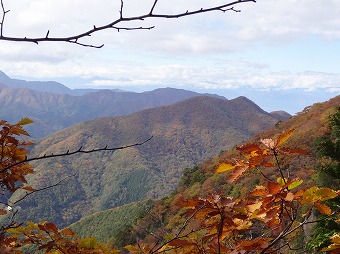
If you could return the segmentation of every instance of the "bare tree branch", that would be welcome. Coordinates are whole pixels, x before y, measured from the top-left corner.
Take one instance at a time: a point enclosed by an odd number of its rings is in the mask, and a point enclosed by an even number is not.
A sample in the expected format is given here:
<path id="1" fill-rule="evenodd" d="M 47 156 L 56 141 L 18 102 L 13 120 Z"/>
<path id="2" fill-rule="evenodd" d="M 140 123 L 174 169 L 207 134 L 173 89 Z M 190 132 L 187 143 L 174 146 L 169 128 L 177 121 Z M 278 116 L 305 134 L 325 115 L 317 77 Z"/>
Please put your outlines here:
<path id="1" fill-rule="evenodd" d="M 0 173 L 5 171 L 15 166 L 33 161 L 42 160 L 50 158 L 63 157 L 72 155 L 80 153 L 91 153 L 103 151 L 115 151 L 142 145 L 149 141 L 154 137 L 152 135 L 151 137 L 141 142 L 129 145 L 127 145 L 119 147 L 109 148 L 106 146 L 103 148 L 94 149 L 88 150 L 83 150 L 81 146 L 78 150 L 72 151 L 70 153 L 69 149 L 68 151 L 64 153 L 52 154 L 35 157 L 30 158 L 26 158 L 26 159 L 15 163 L 8 166 L 4 168 L 0 169 Z"/>
<path id="2" fill-rule="evenodd" d="M 121 1 L 119 13 L 119 18 L 105 25 L 99 26 L 94 25 L 92 29 L 88 29 L 88 30 L 81 33 L 70 36 L 60 37 L 49 37 L 50 31 L 49 29 L 44 37 L 17 37 L 5 36 L 3 32 L 5 19 L 6 14 L 11 10 L 6 10 L 4 4 L 4 0 L 1 0 L 2 14 L 2 19 L 0 25 L 0 40 L 5 41 L 28 42 L 39 44 L 41 42 L 66 42 L 86 47 L 98 48 L 102 48 L 104 44 L 99 45 L 95 45 L 84 43 L 79 42 L 79 39 L 82 39 L 100 31 L 110 29 L 114 29 L 118 31 L 123 30 L 151 30 L 156 26 L 145 27 L 141 26 L 135 27 L 121 27 L 120 25 L 126 22 L 135 21 L 143 21 L 147 19 L 156 18 L 171 19 L 175 19 L 187 16 L 195 15 L 208 12 L 219 11 L 224 12 L 231 11 L 240 12 L 240 10 L 233 9 L 235 5 L 248 2 L 252 2 L 256 3 L 256 0 L 235 0 L 221 5 L 208 8 L 201 8 L 197 10 L 191 11 L 188 10 L 185 12 L 174 14 L 159 14 L 153 13 L 158 3 L 158 0 L 154 0 L 149 12 L 138 16 L 124 17 L 123 15 L 124 1 L 122 0 Z"/>

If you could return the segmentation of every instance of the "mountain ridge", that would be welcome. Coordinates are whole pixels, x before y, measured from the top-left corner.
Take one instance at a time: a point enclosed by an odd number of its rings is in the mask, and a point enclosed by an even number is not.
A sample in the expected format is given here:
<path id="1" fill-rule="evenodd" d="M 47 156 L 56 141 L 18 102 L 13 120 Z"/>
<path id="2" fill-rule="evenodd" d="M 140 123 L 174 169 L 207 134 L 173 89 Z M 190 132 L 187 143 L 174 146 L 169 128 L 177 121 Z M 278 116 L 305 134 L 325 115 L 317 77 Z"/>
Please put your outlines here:
<path id="1" fill-rule="evenodd" d="M 101 117 L 127 115 L 148 108 L 152 108 L 171 104 L 197 96 L 210 96 L 226 100 L 224 97 L 214 94 L 202 94 L 188 90 L 166 87 L 140 93 L 120 90 L 102 89 L 70 89 L 62 84 L 52 81 L 29 81 L 13 79 L 0 70 L 0 118 L 4 119 L 10 122 L 15 122 L 25 117 L 31 118 L 35 123 L 27 128 L 33 138 L 40 138 L 59 130 L 80 122 Z M 280 115 L 280 120 L 287 118 L 288 113 L 284 116 Z"/>
<path id="2" fill-rule="evenodd" d="M 30 156 L 41 156 L 47 154 L 84 149 L 89 149 L 105 147 L 118 147 L 143 141 L 153 136 L 151 140 L 143 145 L 111 153 L 81 155 L 70 158 L 64 158 L 33 163 L 38 172 L 31 180 L 36 184 L 35 188 L 52 184 L 70 175 L 74 176 L 64 182 L 62 188 L 58 187 L 39 193 L 33 198 L 29 198 L 21 203 L 27 220 L 50 220 L 62 226 L 68 225 L 83 216 L 89 213 L 147 198 L 159 198 L 169 193 L 175 188 L 184 169 L 193 166 L 223 150 L 230 148 L 252 135 L 272 126 L 277 123 L 277 119 L 257 107 L 250 101 L 242 99 L 227 100 L 206 96 L 199 96 L 170 105 L 144 110 L 125 116 L 99 118 L 80 123 L 54 133 L 40 140 L 31 150 Z M 38 203 L 34 200 L 47 200 Z"/>
<path id="3" fill-rule="evenodd" d="M 198 196 L 203 198 L 208 197 L 213 193 L 222 193 L 223 196 L 241 197 L 258 185 L 260 180 L 256 177 L 257 173 L 247 174 L 238 181 L 232 184 L 227 183 L 226 174 L 214 174 L 212 173 L 220 161 L 224 161 L 233 157 L 238 157 L 235 148 L 220 154 L 186 171 L 181 178 L 180 185 L 174 192 L 161 200 L 153 200 L 153 207 L 147 208 L 143 210 L 144 218 L 139 217 L 138 221 L 129 220 L 126 224 L 116 227 L 116 220 L 122 219 L 122 215 L 126 209 L 125 205 L 114 209 L 104 210 L 93 215 L 83 217 L 82 219 L 72 224 L 71 228 L 77 232 L 80 237 L 96 237 L 98 240 L 111 243 L 115 246 L 122 247 L 128 244 L 134 244 L 136 240 L 142 240 L 141 231 L 143 231 L 144 236 L 157 235 L 158 239 L 162 239 L 161 232 L 169 232 L 163 229 L 171 229 L 177 232 L 175 226 L 183 227 L 183 224 L 177 222 L 182 215 L 179 211 L 180 208 L 176 207 L 176 201 Z M 329 131 L 328 126 L 329 116 L 335 112 L 335 108 L 340 105 L 340 95 L 323 103 L 317 103 L 308 107 L 290 119 L 253 136 L 243 144 L 256 143 L 262 138 L 272 137 L 284 131 L 295 129 L 294 133 L 286 142 L 285 146 L 295 148 L 300 148 L 306 151 L 313 151 L 314 138 L 324 135 Z M 311 181 L 316 164 L 316 159 L 312 154 L 308 156 L 293 156 L 281 161 L 282 167 L 286 170 L 290 170 L 292 179 L 296 176 L 305 181 Z M 274 176 L 278 177 L 278 171 L 275 169 L 266 171 L 267 177 Z M 142 213 L 138 210 L 132 211 L 132 203 L 128 211 L 138 217 Z M 114 224 L 114 228 L 109 228 L 108 224 Z M 137 229 L 138 235 L 133 233 L 133 229 Z M 148 228 L 152 228 L 152 232 L 146 232 Z M 156 219 L 161 216 L 161 223 Z M 134 203 L 135 208 L 139 205 Z"/>
<path id="4" fill-rule="evenodd" d="M 22 88 L 12 88 L 5 85 L 0 86 L 0 118 L 5 119 L 10 122 L 15 122 L 25 117 L 29 117 L 34 121 L 34 125 L 27 127 L 33 138 L 39 138 L 47 135 L 53 132 L 70 126 L 80 122 L 100 117 L 126 115 L 148 108 L 152 108 L 173 103 L 200 95 L 201 94 L 181 89 L 166 88 L 142 93 L 126 92 L 118 92 L 110 90 L 102 90 L 85 94 L 80 96 L 74 96 L 67 94 L 59 94 L 47 92 L 41 92 L 30 89 L 26 87 Z"/>

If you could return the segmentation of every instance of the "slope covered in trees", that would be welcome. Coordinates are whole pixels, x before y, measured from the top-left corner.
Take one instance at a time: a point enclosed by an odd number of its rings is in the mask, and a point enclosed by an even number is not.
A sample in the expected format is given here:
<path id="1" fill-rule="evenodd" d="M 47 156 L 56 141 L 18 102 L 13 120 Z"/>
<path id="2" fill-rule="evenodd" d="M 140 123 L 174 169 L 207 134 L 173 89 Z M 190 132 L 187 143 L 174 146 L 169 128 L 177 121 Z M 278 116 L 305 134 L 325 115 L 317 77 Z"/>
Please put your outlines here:
<path id="1" fill-rule="evenodd" d="M 232 100 L 224 100 L 204 96 L 194 98 L 169 106 L 146 110 L 125 117 L 105 118 L 84 122 L 53 134 L 43 139 L 35 145 L 30 154 L 31 156 L 76 150 L 80 148 L 89 149 L 96 147 L 115 147 L 142 141 L 154 136 L 151 140 L 142 146 L 128 149 L 114 153 L 90 154 L 53 160 L 46 160 L 40 163 L 31 163 L 37 168 L 37 172 L 31 182 L 36 186 L 46 186 L 71 175 L 61 186 L 38 193 L 22 202 L 23 212 L 20 213 L 21 219 L 38 220 L 49 220 L 63 226 L 67 225 L 77 220 L 84 215 L 100 210 L 114 207 L 142 199 L 162 197 L 172 191 L 177 185 L 183 170 L 187 167 L 191 167 L 212 156 L 218 151 L 229 149 L 241 141 L 277 123 L 276 119 L 262 110 L 254 103 L 242 97 Z"/>
<path id="2" fill-rule="evenodd" d="M 212 174 L 216 167 L 220 162 L 237 155 L 236 150 L 230 150 L 202 163 L 196 167 L 186 169 L 180 181 L 179 186 L 173 194 L 157 202 L 153 208 L 149 210 L 147 215 L 134 226 L 133 235 L 132 237 L 130 231 L 119 231 L 112 235 L 104 229 L 107 227 L 97 221 L 101 220 L 101 213 L 96 214 L 96 218 L 90 217 L 83 218 L 90 230 L 86 231 L 83 228 L 82 221 L 77 222 L 75 230 L 85 237 L 94 236 L 98 236 L 97 232 L 106 233 L 106 239 L 120 239 L 113 243 L 119 246 L 134 243 L 143 236 L 146 238 L 143 240 L 151 246 L 157 242 L 167 239 L 167 235 L 179 231 L 186 219 L 182 216 L 183 210 L 178 204 L 178 201 L 188 199 L 195 197 L 210 198 L 221 192 L 224 196 L 243 197 L 256 186 L 263 182 L 259 173 L 248 174 L 238 181 L 231 184 L 227 181 L 228 174 Z M 279 160 L 285 172 L 289 172 L 292 178 L 297 177 L 301 178 L 307 185 L 311 185 L 318 181 L 317 162 L 314 151 L 314 145 L 315 139 L 328 133 L 328 127 L 329 115 L 334 114 L 335 110 L 340 104 L 340 96 L 323 103 L 318 103 L 306 108 L 301 112 L 289 120 L 281 123 L 263 133 L 254 136 L 245 143 L 253 142 L 262 138 L 268 138 L 283 130 L 295 129 L 295 133 L 287 141 L 287 146 L 306 150 L 312 153 L 308 156 L 295 156 Z M 305 227 L 303 233 L 295 234 L 290 235 L 296 247 L 305 247 L 304 243 L 311 233 L 310 227 Z M 281 177 L 278 171 L 269 169 L 268 177 Z M 325 233 L 323 240 L 330 236 Z M 94 226 L 98 231 L 91 230 Z M 324 228 L 320 228 L 323 233 Z M 320 236 L 320 230 L 317 234 Z M 252 232 L 256 235 L 256 231 Z"/>

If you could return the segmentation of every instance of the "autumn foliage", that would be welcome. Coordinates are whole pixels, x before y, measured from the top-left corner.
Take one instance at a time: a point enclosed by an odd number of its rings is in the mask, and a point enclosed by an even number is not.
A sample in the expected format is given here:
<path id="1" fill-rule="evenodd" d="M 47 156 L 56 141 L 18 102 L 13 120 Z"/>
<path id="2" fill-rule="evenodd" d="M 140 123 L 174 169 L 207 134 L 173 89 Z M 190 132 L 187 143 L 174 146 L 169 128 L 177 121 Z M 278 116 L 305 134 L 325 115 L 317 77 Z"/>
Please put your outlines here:
<path id="1" fill-rule="evenodd" d="M 293 135 L 294 129 L 282 133 L 272 139 L 261 139 L 259 144 L 247 144 L 237 147 L 242 157 L 220 162 L 219 166 L 215 169 L 215 173 L 228 173 L 227 180 L 229 184 L 233 184 L 240 178 L 252 173 L 261 175 L 263 179 L 260 185 L 256 185 L 245 198 L 237 198 L 220 195 L 216 195 L 206 198 L 195 197 L 190 199 L 179 199 L 176 205 L 185 211 L 181 214 L 187 218 L 177 233 L 166 236 L 163 242 L 159 242 L 154 245 L 147 244 L 136 246 L 126 246 L 130 251 L 142 253 L 159 253 L 163 252 L 170 253 L 289 253 L 289 251 L 298 251 L 294 245 L 294 238 L 305 225 L 317 222 L 312 220 L 312 214 L 315 210 L 327 216 L 332 215 L 332 209 L 324 202 L 339 196 L 339 192 L 330 188 L 313 186 L 298 178 L 290 178 L 289 174 L 282 168 L 280 160 L 288 156 L 309 156 L 308 152 L 300 149 L 284 147 L 284 143 Z M 276 178 L 266 174 L 267 168 L 275 168 L 280 176 Z M 324 250 L 337 250 L 338 239 L 334 237 L 332 245 Z"/>
<path id="2" fill-rule="evenodd" d="M 281 164 L 282 158 L 289 156 L 309 156 L 308 152 L 300 149 L 284 147 L 285 142 L 295 133 L 293 129 L 282 133 L 273 138 L 261 139 L 258 144 L 247 144 L 236 147 L 240 154 L 240 158 L 225 160 L 220 162 L 214 173 L 220 173 L 227 174 L 227 182 L 232 185 L 241 178 L 251 174 L 257 174 L 262 176 L 262 181 L 243 198 L 237 198 L 220 194 L 213 195 L 208 198 L 195 197 L 191 198 L 178 198 L 175 205 L 180 208 L 180 213 L 185 219 L 183 223 L 175 233 L 170 234 L 153 244 L 140 242 L 135 245 L 126 245 L 125 250 L 132 253 L 287 253 L 294 250 L 293 236 L 303 229 L 305 225 L 318 222 L 312 219 L 313 212 L 317 211 L 326 216 L 333 215 L 333 211 L 326 201 L 338 197 L 340 192 L 327 187 L 319 187 L 308 184 L 296 177 L 292 177 L 283 169 Z M 23 198 L 37 191 L 28 184 L 26 176 L 35 172 L 28 163 L 26 146 L 30 145 L 30 141 L 26 141 L 20 136 L 28 136 L 27 132 L 23 129 L 23 125 L 31 123 L 31 119 L 25 118 L 15 124 L 9 124 L 5 121 L 0 122 L 2 128 L 0 132 L 1 152 L 0 186 L 2 190 L 3 199 L 0 214 L 9 217 L 8 224 L 1 227 L 0 235 L 1 253 L 22 253 L 22 247 L 35 246 L 37 250 L 46 253 L 113 253 L 120 252 L 107 244 L 97 242 L 94 238 L 79 239 L 76 233 L 68 228 L 60 230 L 53 223 L 47 222 L 36 223 L 30 222 L 22 225 L 15 222 L 15 204 L 10 203 L 10 195 L 20 189 L 24 192 Z M 338 253 L 340 246 L 339 235 L 334 235 L 331 239 L 332 244 L 322 250 Z M 268 168 L 276 170 L 279 177 L 267 174 Z"/>

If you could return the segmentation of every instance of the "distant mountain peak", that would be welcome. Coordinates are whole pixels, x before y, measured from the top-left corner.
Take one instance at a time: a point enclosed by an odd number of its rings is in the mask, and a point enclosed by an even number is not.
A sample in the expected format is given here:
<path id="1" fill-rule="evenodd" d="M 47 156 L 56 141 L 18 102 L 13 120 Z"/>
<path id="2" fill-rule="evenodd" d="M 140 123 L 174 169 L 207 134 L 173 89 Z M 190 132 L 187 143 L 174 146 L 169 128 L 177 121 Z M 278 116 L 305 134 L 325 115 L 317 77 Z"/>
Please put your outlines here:
<path id="1" fill-rule="evenodd" d="M 10 77 L 5 74 L 5 73 L 0 70 L 0 80 L 10 80 Z"/>

